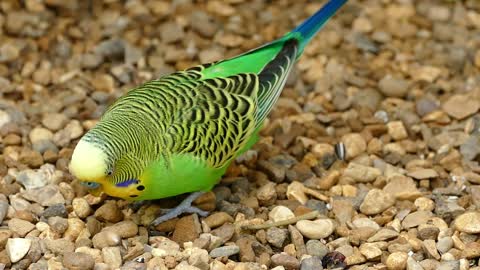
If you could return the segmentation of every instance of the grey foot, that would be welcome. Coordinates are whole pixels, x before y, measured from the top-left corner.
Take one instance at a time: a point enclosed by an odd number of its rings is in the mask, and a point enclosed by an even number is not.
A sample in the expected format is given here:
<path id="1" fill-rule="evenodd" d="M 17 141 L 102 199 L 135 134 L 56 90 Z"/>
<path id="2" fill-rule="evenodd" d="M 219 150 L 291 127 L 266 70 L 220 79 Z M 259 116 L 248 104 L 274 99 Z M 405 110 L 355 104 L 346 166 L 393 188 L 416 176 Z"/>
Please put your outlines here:
<path id="1" fill-rule="evenodd" d="M 169 220 L 175 218 L 184 213 L 195 213 L 203 217 L 203 216 L 207 216 L 209 212 L 200 209 L 191 205 L 194 200 L 195 200 L 203 194 L 206 192 L 193 192 L 186 198 L 176 207 L 171 209 L 165 214 L 158 217 L 151 223 L 152 226 L 156 226 L 159 224 Z"/>

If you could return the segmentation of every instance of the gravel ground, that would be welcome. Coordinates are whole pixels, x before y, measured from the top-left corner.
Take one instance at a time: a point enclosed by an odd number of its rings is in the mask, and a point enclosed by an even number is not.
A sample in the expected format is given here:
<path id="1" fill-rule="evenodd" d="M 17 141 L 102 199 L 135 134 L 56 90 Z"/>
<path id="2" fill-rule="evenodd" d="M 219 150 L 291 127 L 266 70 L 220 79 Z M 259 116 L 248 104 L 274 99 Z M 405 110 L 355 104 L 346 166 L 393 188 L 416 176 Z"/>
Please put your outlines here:
<path id="1" fill-rule="evenodd" d="M 110 103 L 135 85 L 175 70 L 232 56 L 280 36 L 320 7 L 323 1 L 248 1 L 136 0 L 126 1 L 28 0 L 22 1 L 2 0 L 0 8 L 0 269 L 160 269 L 195 270 L 318 269 L 322 267 L 358 269 L 479 269 L 480 245 L 480 1 L 351 0 L 311 43 L 298 63 L 257 144 L 233 164 L 218 186 L 195 202 L 212 213 L 205 219 L 192 214 L 161 224 L 152 230 L 148 226 L 160 209 L 174 205 L 179 198 L 167 199 L 134 209 L 125 201 L 107 197 L 93 197 L 68 173 L 68 163 L 76 142 L 97 120 Z M 334 144 L 344 143 L 347 155 L 344 161 L 336 159 Z"/>

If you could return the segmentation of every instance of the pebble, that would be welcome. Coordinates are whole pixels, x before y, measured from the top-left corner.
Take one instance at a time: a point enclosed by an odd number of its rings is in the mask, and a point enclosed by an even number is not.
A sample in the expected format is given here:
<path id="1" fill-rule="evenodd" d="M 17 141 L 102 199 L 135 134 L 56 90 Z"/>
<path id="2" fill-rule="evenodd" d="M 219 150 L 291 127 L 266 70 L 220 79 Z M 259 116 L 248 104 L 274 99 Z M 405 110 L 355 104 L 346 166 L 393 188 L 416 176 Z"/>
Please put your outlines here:
<path id="1" fill-rule="evenodd" d="M 371 189 L 367 194 L 364 199 L 359 208 L 361 212 L 367 215 L 373 215 L 381 213 L 388 208 L 392 206 L 395 202 L 395 198 L 390 194 L 378 189 Z"/>
<path id="2" fill-rule="evenodd" d="M 391 75 L 386 75 L 379 81 L 378 86 L 380 90 L 385 96 L 390 97 L 399 97 L 399 98 L 403 97 L 408 93 L 410 86 L 409 82 L 407 80 L 400 78 L 395 77 Z"/>
<path id="3" fill-rule="evenodd" d="M 323 258 L 329 251 L 328 247 L 324 244 L 318 240 L 308 240 L 306 244 L 306 250 L 308 255 L 315 256 L 319 256 L 317 257 Z"/>
<path id="4" fill-rule="evenodd" d="M 201 226 L 197 215 L 188 215 L 190 216 L 185 216 L 179 219 L 176 223 L 174 231 L 172 237 L 173 240 L 178 243 L 182 243 L 190 241 L 194 241 L 200 235 L 201 231 Z M 217 231 L 225 226 L 225 225 L 217 229 Z"/>
<path id="5" fill-rule="evenodd" d="M 402 121 L 392 121 L 387 124 L 388 132 L 388 133 L 393 139 L 398 141 L 401 140 L 406 139 L 408 136 L 408 134 Z"/>
<path id="6" fill-rule="evenodd" d="M 296 217 L 295 216 L 295 215 L 288 207 L 282 206 L 275 206 L 269 213 L 269 219 L 275 222 L 276 222 L 288 219 Z"/>
<path id="7" fill-rule="evenodd" d="M 58 176 L 56 173 L 55 166 L 48 164 L 44 164 L 39 169 L 35 170 L 28 169 L 19 172 L 15 180 L 20 183 L 28 190 L 39 188 L 43 187 L 51 183 L 55 182 Z"/>
<path id="8" fill-rule="evenodd" d="M 39 127 L 35 127 L 37 128 L 32 129 L 29 134 L 29 138 L 32 144 L 36 144 L 41 142 L 44 141 L 51 141 L 53 138 L 53 133 L 49 130 L 45 128 Z"/>
<path id="9" fill-rule="evenodd" d="M 64 127 L 67 122 L 68 122 L 68 118 L 64 114 L 60 113 L 50 113 L 43 116 L 42 120 L 42 124 L 48 129 L 53 131 L 57 131 Z"/>
<path id="10" fill-rule="evenodd" d="M 234 220 L 233 219 L 231 216 L 224 212 L 217 212 L 210 215 L 203 220 L 211 229 L 216 228 L 226 223 L 233 223 Z"/>
<path id="11" fill-rule="evenodd" d="M 65 218 L 68 216 L 68 212 L 64 204 L 53 204 L 45 209 L 41 215 L 43 217 L 48 219 L 50 217 L 61 217 Z"/>
<path id="12" fill-rule="evenodd" d="M 417 188 L 416 184 L 413 179 L 409 177 L 399 176 L 393 176 L 389 181 L 387 185 L 383 189 L 383 191 L 392 195 L 398 200 L 413 200 L 420 197 L 422 194 Z"/>
<path id="13" fill-rule="evenodd" d="M 416 170 L 409 172 L 408 175 L 409 176 L 418 180 L 425 179 L 438 177 L 438 173 L 435 170 L 431 169 L 416 169 Z"/>
<path id="14" fill-rule="evenodd" d="M 0 201 L 0 224 L 2 223 L 4 219 L 8 212 L 9 205 L 8 203 L 4 201 Z"/>
<path id="15" fill-rule="evenodd" d="M 67 219 L 61 217 L 55 216 L 51 216 L 53 217 L 48 218 L 48 224 L 52 230 L 53 231 L 58 233 L 61 235 L 66 231 L 68 227 L 68 223 Z"/>
<path id="16" fill-rule="evenodd" d="M 257 194 L 256 196 L 258 200 L 260 205 L 267 206 L 272 205 L 275 201 L 277 198 L 277 193 L 275 188 L 276 184 L 272 182 L 268 182 L 264 184 L 257 190 Z"/>
<path id="17" fill-rule="evenodd" d="M 8 221 L 8 228 L 15 233 L 22 237 L 24 237 L 28 233 L 34 229 L 35 229 L 35 225 L 27 221 L 21 219 L 15 218 L 13 218 Z"/>
<path id="18" fill-rule="evenodd" d="M 111 201 L 106 203 L 101 206 L 95 211 L 94 215 L 98 220 L 103 221 L 111 222 L 115 223 L 120 221 L 124 218 L 123 214 L 114 201 Z"/>
<path id="19" fill-rule="evenodd" d="M 348 160 L 352 159 L 365 152 L 367 148 L 367 144 L 364 138 L 359 134 L 355 133 L 351 133 L 351 134 L 344 135 L 341 140 L 344 144 L 346 153 L 346 157 Z"/>
<path id="20" fill-rule="evenodd" d="M 21 193 L 22 197 L 30 201 L 36 202 L 43 206 L 47 206 L 46 207 L 57 204 L 65 204 L 65 199 L 61 193 L 57 185 L 50 184 L 43 187 L 35 189 L 30 190 L 26 190 Z"/>
<path id="21" fill-rule="evenodd" d="M 119 268 L 122 264 L 122 259 L 120 251 L 120 247 L 103 247 L 102 250 L 103 261 L 112 268 L 115 269 Z"/>
<path id="22" fill-rule="evenodd" d="M 387 258 L 385 263 L 388 269 L 391 270 L 402 270 L 406 268 L 407 264 L 408 256 L 406 253 L 402 252 L 392 252 Z"/>
<path id="23" fill-rule="evenodd" d="M 407 215 L 402 222 L 402 226 L 403 228 L 408 229 L 419 226 L 421 224 L 427 223 L 429 220 L 433 215 L 431 212 L 427 211 L 417 211 Z"/>
<path id="24" fill-rule="evenodd" d="M 437 249 L 441 254 L 443 254 L 449 251 L 453 246 L 453 241 L 452 237 L 446 236 L 448 237 L 444 237 L 437 240 L 439 241 L 436 243 Z"/>
<path id="25" fill-rule="evenodd" d="M 190 255 L 188 259 L 188 263 L 192 266 L 196 267 L 202 270 L 209 270 L 210 268 L 208 264 L 209 258 L 208 252 L 206 250 L 197 248 L 193 248 Z"/>
<path id="26" fill-rule="evenodd" d="M 323 269 L 322 260 L 319 258 L 321 257 L 313 256 L 315 257 L 306 258 L 301 261 L 300 270 L 312 270 Z"/>
<path id="27" fill-rule="evenodd" d="M 94 268 L 95 261 L 93 257 L 90 255 L 86 253 L 78 252 L 68 252 L 63 255 L 63 263 L 66 268 L 73 270 L 80 270 L 82 269 L 89 270 Z"/>
<path id="28" fill-rule="evenodd" d="M 281 254 L 274 254 L 271 258 L 271 259 L 273 266 L 282 266 L 287 270 L 294 270 L 299 269 L 300 265 L 300 262 L 294 257 L 284 253 L 279 253 Z"/>
<path id="29" fill-rule="evenodd" d="M 383 229 L 381 229 L 367 240 L 367 242 L 375 242 L 388 240 L 394 238 L 398 236 L 399 234 L 398 232 L 391 229 L 381 228 Z"/>
<path id="30" fill-rule="evenodd" d="M 228 257 L 239 253 L 240 252 L 240 248 L 238 246 L 234 245 L 228 245 L 230 246 L 225 246 L 216 248 L 210 251 L 210 253 L 209 253 L 212 258 L 224 257 Z"/>
<path id="31" fill-rule="evenodd" d="M 74 198 L 72 202 L 72 204 L 73 210 L 78 217 L 83 219 L 87 217 L 91 214 L 93 210 L 92 209 L 88 203 L 84 198 Z"/>
<path id="32" fill-rule="evenodd" d="M 75 247 L 73 242 L 72 242 L 68 239 L 62 238 L 58 238 L 60 239 L 44 239 L 43 241 L 45 244 L 48 250 L 55 254 L 59 255 L 63 255 L 65 253 L 70 252 L 74 252 Z"/>
<path id="33" fill-rule="evenodd" d="M 460 215 L 454 220 L 455 228 L 461 232 L 467 233 L 474 234 L 480 233 L 480 212 L 476 211 L 472 212 L 468 212 Z"/>
<path id="34" fill-rule="evenodd" d="M 382 174 L 381 170 L 376 168 L 362 165 L 357 163 L 351 162 L 348 166 L 343 172 L 343 176 L 349 177 L 353 179 L 357 182 L 362 183 L 372 182 L 373 181 Z"/>
<path id="35" fill-rule="evenodd" d="M 121 241 L 121 238 L 116 232 L 107 230 L 106 231 L 102 231 L 94 235 L 92 239 L 93 246 L 98 249 L 101 249 L 105 247 L 119 245 Z"/>
<path id="36" fill-rule="evenodd" d="M 5 247 L 5 249 L 9 258 L 12 263 L 15 263 L 21 260 L 28 253 L 30 249 L 32 244 L 32 240 L 27 238 L 9 238 Z"/>
<path id="37" fill-rule="evenodd" d="M 131 220 L 125 220 L 117 223 L 112 226 L 107 227 L 103 230 L 106 231 L 111 231 L 117 234 L 121 237 L 124 238 L 128 238 L 133 237 L 138 234 L 139 229 L 137 224 Z"/>
<path id="38" fill-rule="evenodd" d="M 296 223 L 296 228 L 306 237 L 310 239 L 321 239 L 325 238 L 329 236 L 333 233 L 334 229 L 334 224 L 332 220 L 328 219 L 320 219 L 315 221 L 305 220 L 301 220 Z"/>
<path id="39" fill-rule="evenodd" d="M 433 200 L 423 197 L 419 197 L 414 201 L 414 205 L 416 206 L 418 211 L 433 211 L 435 207 L 435 203 Z"/>
<path id="40" fill-rule="evenodd" d="M 152 246 L 154 247 L 152 251 L 152 255 L 157 257 L 176 256 L 180 253 L 180 248 L 179 244 L 165 237 L 160 236 L 150 240 L 150 241 L 155 243 Z"/>
<path id="41" fill-rule="evenodd" d="M 453 95 L 442 105 L 442 109 L 449 115 L 459 120 L 463 119 L 467 117 L 476 113 L 480 108 L 480 102 L 478 99 L 472 98 L 466 95 Z"/>
<path id="42" fill-rule="evenodd" d="M 437 250 L 435 242 L 435 240 L 427 239 L 422 242 L 423 248 L 427 255 L 427 256 L 436 260 L 440 260 L 441 257 Z"/>
<path id="43" fill-rule="evenodd" d="M 266 238 L 269 243 L 275 247 L 280 248 L 282 248 L 288 236 L 288 231 L 285 229 L 281 229 L 276 227 L 272 227 L 266 230 Z"/>

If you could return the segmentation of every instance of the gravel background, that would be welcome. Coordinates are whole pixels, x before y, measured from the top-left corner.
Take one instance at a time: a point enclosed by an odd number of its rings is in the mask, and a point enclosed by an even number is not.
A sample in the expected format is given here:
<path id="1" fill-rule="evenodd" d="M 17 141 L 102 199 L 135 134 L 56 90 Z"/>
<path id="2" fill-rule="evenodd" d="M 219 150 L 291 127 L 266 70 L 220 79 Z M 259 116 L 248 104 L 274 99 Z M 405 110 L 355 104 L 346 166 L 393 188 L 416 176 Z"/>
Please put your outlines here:
<path id="1" fill-rule="evenodd" d="M 174 205 L 179 198 L 162 200 L 135 210 L 126 202 L 112 198 L 90 196 L 68 172 L 68 163 L 76 142 L 95 123 L 107 106 L 133 86 L 179 69 L 236 55 L 282 35 L 319 8 L 324 1 L 269 1 L 115 0 L 93 1 L 59 0 L 1 0 L 0 8 L 0 269 L 162 269 L 194 270 L 319 269 L 323 267 L 344 267 L 341 262 L 353 269 L 479 269 L 480 241 L 480 1 L 351 0 L 311 43 L 298 63 L 257 144 L 233 165 L 217 187 L 196 202 L 199 206 L 212 212 L 207 219 L 192 215 L 161 224 L 153 231 L 148 226 L 161 208 Z M 339 142 L 346 146 L 346 161 L 336 160 L 334 145 Z"/>

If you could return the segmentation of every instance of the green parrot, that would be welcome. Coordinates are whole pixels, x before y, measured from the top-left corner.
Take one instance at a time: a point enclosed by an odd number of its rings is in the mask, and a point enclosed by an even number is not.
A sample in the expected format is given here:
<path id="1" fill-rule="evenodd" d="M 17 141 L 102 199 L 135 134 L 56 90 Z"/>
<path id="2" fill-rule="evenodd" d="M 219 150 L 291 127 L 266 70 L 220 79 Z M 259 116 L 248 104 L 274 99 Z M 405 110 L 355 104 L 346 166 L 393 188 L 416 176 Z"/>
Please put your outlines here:
<path id="1" fill-rule="evenodd" d="M 262 124 L 279 97 L 292 67 L 310 40 L 347 0 L 330 0 L 317 12 L 292 31 L 274 41 L 235 57 L 208 64 L 200 65 L 153 80 L 131 90 L 108 108 L 96 126 L 87 132 L 77 144 L 72 155 L 70 170 L 74 176 L 87 186 L 92 194 L 97 195 L 103 192 L 111 196 L 131 200 L 153 200 L 193 192 L 176 212 L 172 211 L 168 217 L 173 217 L 185 212 L 194 212 L 204 215 L 202 211 L 191 207 L 190 203 L 202 192 L 210 190 L 220 179 L 232 161 L 256 142 Z M 154 222 L 160 223 L 162 218 Z"/>

